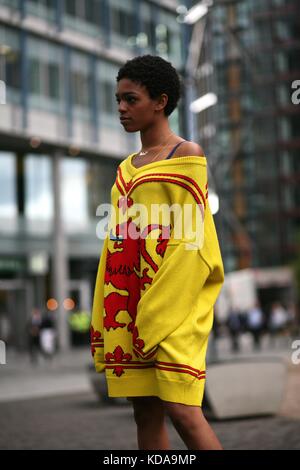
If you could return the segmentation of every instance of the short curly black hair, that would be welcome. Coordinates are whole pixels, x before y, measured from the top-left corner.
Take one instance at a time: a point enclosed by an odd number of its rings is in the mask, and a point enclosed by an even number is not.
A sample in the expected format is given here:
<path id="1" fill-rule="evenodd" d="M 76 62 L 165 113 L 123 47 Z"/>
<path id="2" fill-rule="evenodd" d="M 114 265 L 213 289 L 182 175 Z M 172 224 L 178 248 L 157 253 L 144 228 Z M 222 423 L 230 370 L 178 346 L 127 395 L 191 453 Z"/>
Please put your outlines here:
<path id="1" fill-rule="evenodd" d="M 144 55 L 142 56 L 138 56 L 126 62 L 120 69 L 116 78 L 117 82 L 124 78 L 126 78 L 145 86 L 151 99 L 157 98 L 164 93 L 168 95 L 168 102 L 164 110 L 165 115 L 168 116 L 174 111 L 180 98 L 181 92 L 181 81 L 178 73 L 171 63 L 158 56 L 148 55 Z"/>

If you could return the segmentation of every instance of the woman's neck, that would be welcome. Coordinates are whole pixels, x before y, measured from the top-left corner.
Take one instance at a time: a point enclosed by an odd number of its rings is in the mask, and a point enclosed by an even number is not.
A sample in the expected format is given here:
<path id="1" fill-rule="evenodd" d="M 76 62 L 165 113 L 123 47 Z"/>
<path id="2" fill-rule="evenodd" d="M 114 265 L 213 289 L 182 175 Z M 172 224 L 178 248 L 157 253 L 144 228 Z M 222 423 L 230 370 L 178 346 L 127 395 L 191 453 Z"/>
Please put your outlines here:
<path id="1" fill-rule="evenodd" d="M 172 132 L 169 126 L 168 120 L 163 120 L 157 124 L 153 127 L 151 127 L 145 130 L 140 132 L 141 143 L 144 150 L 157 146 L 161 145 L 164 141 Z"/>

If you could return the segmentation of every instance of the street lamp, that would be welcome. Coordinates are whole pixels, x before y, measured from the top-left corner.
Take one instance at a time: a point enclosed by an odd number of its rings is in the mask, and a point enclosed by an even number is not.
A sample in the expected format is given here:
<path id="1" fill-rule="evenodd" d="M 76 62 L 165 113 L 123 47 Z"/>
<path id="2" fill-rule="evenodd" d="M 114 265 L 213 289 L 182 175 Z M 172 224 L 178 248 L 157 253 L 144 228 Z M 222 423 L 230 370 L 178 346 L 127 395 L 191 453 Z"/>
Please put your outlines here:
<path id="1" fill-rule="evenodd" d="M 216 104 L 218 100 L 217 95 L 213 93 L 210 92 L 197 99 L 190 104 L 190 110 L 194 113 L 199 113 Z"/>

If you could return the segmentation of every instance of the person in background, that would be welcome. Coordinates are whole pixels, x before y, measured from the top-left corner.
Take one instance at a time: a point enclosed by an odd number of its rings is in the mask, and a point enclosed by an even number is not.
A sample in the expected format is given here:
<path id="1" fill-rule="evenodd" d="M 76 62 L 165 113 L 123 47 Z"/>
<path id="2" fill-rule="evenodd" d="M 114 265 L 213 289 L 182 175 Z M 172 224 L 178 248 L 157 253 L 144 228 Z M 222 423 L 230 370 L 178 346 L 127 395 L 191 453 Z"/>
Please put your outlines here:
<path id="1" fill-rule="evenodd" d="M 254 306 L 248 311 L 247 318 L 247 323 L 248 329 L 252 335 L 253 339 L 253 341 L 254 349 L 259 350 L 261 347 L 261 336 L 264 323 L 264 318 L 262 310 L 258 301 L 256 301 Z"/>
<path id="2" fill-rule="evenodd" d="M 56 334 L 54 325 L 54 321 L 52 315 L 48 310 L 43 317 L 41 326 L 40 341 L 41 349 L 43 354 L 46 359 L 52 359 L 54 355 L 56 347 Z"/>
<path id="3" fill-rule="evenodd" d="M 34 308 L 28 323 L 28 342 L 30 359 L 32 364 L 37 364 L 39 355 L 41 353 L 40 344 L 40 333 L 42 321 L 41 313 L 38 308 Z"/>
<path id="4" fill-rule="evenodd" d="M 271 336 L 271 344 L 274 345 L 277 339 L 285 333 L 288 322 L 288 313 L 279 301 L 276 301 L 272 303 L 269 319 L 268 325 Z"/>
<path id="5" fill-rule="evenodd" d="M 231 309 L 229 313 L 227 321 L 227 325 L 231 339 L 231 346 L 232 352 L 238 352 L 240 349 L 239 340 L 239 336 L 241 332 L 241 326 L 242 328 L 241 322 L 240 315 L 238 311 L 234 309 Z"/>

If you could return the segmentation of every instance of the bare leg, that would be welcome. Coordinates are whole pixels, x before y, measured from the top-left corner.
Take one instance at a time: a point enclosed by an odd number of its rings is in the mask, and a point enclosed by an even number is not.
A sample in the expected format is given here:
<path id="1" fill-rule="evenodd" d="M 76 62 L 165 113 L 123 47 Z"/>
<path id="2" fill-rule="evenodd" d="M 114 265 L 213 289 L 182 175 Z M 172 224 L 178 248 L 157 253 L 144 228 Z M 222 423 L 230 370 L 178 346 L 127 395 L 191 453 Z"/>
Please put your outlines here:
<path id="1" fill-rule="evenodd" d="M 168 402 L 164 402 L 166 412 L 169 416 L 176 430 L 186 445 L 189 450 L 222 450 L 222 447 L 216 435 L 204 416 L 200 407 Z"/>
<path id="2" fill-rule="evenodd" d="M 131 400 L 133 401 L 134 415 L 135 421 L 137 425 L 137 430 L 138 448 L 141 450 L 165 450 L 169 449 L 169 440 L 165 420 L 165 412 L 163 403 L 158 397 L 135 397 Z"/>

